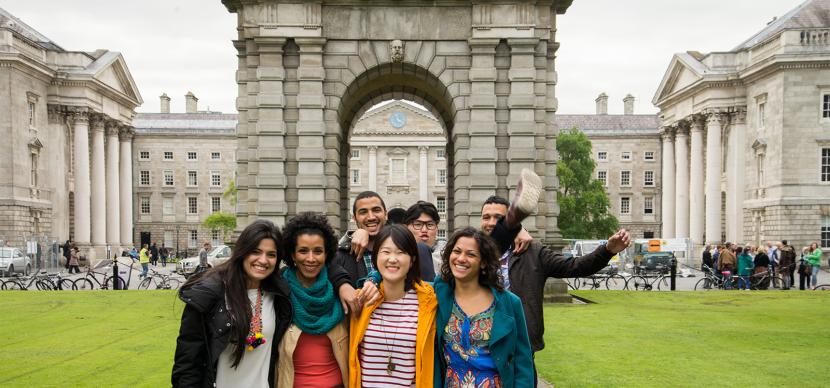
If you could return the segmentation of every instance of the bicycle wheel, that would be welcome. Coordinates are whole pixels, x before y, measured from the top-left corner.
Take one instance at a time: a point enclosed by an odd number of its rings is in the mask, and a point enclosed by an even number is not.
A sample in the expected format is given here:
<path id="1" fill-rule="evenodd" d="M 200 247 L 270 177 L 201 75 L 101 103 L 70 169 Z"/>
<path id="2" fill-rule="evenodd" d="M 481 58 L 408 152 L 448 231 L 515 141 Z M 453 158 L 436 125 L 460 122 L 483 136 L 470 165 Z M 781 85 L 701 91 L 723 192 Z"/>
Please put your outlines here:
<path id="1" fill-rule="evenodd" d="M 579 290 L 580 286 L 580 282 L 579 278 L 568 278 L 567 281 L 568 285 L 574 290 Z"/>
<path id="2" fill-rule="evenodd" d="M 37 289 L 40 290 L 44 291 L 55 290 L 58 288 L 57 287 L 50 279 L 46 278 L 41 278 L 43 279 L 38 279 L 35 284 Z"/>
<path id="3" fill-rule="evenodd" d="M 606 279 L 605 286 L 607 290 L 622 290 L 626 289 L 626 279 L 622 276 L 618 274 L 615 274 L 610 276 Z"/>
<path id="4" fill-rule="evenodd" d="M 824 291 L 830 291 L 830 284 L 824 284 L 820 285 L 817 285 L 817 286 L 813 288 L 813 290 Z"/>
<path id="5" fill-rule="evenodd" d="M 73 281 L 69 279 L 61 279 L 58 283 L 58 289 L 61 290 L 72 290 L 73 288 Z"/>
<path id="6" fill-rule="evenodd" d="M 0 288 L 3 290 L 25 290 L 22 285 L 18 282 L 14 280 L 9 280 L 1 283 L 3 284 L 1 286 L 0 284 Z"/>
<path id="7" fill-rule="evenodd" d="M 782 289 L 784 286 L 784 282 L 781 276 L 776 274 L 772 277 L 771 282 L 771 286 L 776 289 Z"/>
<path id="8" fill-rule="evenodd" d="M 666 290 L 666 291 L 670 290 L 669 276 L 660 276 L 656 282 L 657 284 L 657 290 L 659 291 Z"/>
<path id="9" fill-rule="evenodd" d="M 697 281 L 694 287 L 695 292 L 696 291 L 709 291 L 717 289 L 716 285 L 715 285 L 714 281 L 711 280 L 707 278 L 704 278 Z"/>
<path id="10" fill-rule="evenodd" d="M 175 278 L 168 278 L 167 281 L 167 289 L 178 290 L 181 285 L 182 284 L 180 280 Z"/>
<path id="11" fill-rule="evenodd" d="M 115 289 L 114 286 L 113 278 L 112 276 L 105 278 L 104 286 L 107 289 Z M 123 278 L 122 279 L 119 275 L 118 280 L 118 290 L 122 290 L 126 289 L 126 283 Z"/>
<path id="12" fill-rule="evenodd" d="M 87 278 L 80 278 L 76 280 L 75 280 L 73 284 L 73 290 L 81 290 L 83 291 L 88 290 L 92 290 L 94 289 L 94 285 L 92 281 Z"/>
<path id="13" fill-rule="evenodd" d="M 150 277 L 146 277 L 139 283 L 138 288 L 140 290 L 145 290 L 150 289 L 152 284 L 152 289 L 157 289 L 157 285 L 154 279 Z"/>
<path id="14" fill-rule="evenodd" d="M 643 276 L 635 275 L 628 279 L 626 283 L 626 289 L 638 291 L 642 291 L 651 288 L 648 282 Z"/>

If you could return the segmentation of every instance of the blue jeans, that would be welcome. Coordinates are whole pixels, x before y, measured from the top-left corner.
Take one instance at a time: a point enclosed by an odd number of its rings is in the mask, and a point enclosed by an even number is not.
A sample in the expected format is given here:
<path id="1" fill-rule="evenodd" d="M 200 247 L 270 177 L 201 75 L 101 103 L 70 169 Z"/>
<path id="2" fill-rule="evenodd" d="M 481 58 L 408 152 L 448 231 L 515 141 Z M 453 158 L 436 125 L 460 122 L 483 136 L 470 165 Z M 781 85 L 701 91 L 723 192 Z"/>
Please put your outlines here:
<path id="1" fill-rule="evenodd" d="M 818 265 L 812 265 L 811 283 L 813 287 L 817 286 L 818 285 L 817 278 L 820 266 Z"/>
<path id="2" fill-rule="evenodd" d="M 142 272 L 139 274 L 139 278 L 142 278 L 147 276 L 148 268 L 148 264 L 150 263 L 141 263 L 142 268 Z"/>
<path id="3" fill-rule="evenodd" d="M 750 277 L 748 276 L 740 276 L 738 283 L 738 289 L 746 288 L 744 289 L 748 290 L 750 289 Z"/>

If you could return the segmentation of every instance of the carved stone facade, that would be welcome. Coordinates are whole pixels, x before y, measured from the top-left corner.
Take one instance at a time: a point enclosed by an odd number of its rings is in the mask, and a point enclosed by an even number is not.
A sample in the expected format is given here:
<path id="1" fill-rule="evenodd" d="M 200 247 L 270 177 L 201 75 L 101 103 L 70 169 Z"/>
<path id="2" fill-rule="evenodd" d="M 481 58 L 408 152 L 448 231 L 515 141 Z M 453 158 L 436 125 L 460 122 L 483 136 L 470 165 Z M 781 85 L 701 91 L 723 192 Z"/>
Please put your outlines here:
<path id="1" fill-rule="evenodd" d="M 143 101 L 120 53 L 104 50 L 89 52 L 67 51 L 4 10 L 0 8 L 0 88 L 6 92 L 0 94 L 0 135 L 4 140 L 0 150 L 0 236 L 12 245 L 23 248 L 25 241 L 36 237 L 41 242 L 73 239 L 89 259 L 103 258 L 105 246 L 110 244 L 115 252 L 121 244 L 130 245 L 132 223 L 130 179 L 131 159 L 122 155 L 130 153 L 133 111 Z"/>
<path id="2" fill-rule="evenodd" d="M 786 240 L 798 248 L 815 241 L 824 246 L 830 245 L 830 96 L 830 30 L 826 16 L 830 10 L 830 1 L 814 0 L 805 2 L 730 51 L 705 54 L 691 52 L 675 54 L 652 102 L 660 108 L 664 146 L 664 151 L 663 234 L 668 237 L 689 237 L 698 244 L 721 241 L 758 243 L 764 240 Z"/>
<path id="3" fill-rule="evenodd" d="M 536 238 L 551 243 L 562 243 L 557 227 L 555 126 L 554 115 L 557 107 L 555 88 L 556 17 L 570 7 L 571 1 L 509 1 L 496 4 L 473 4 L 467 1 L 320 1 L 313 3 L 223 0 L 229 11 L 238 14 L 239 37 L 234 43 L 238 51 L 239 117 L 238 134 L 239 218 L 241 227 L 258 218 L 269 218 L 281 224 L 291 215 L 304 210 L 324 212 L 341 230 L 347 227 L 349 200 L 346 183 L 349 135 L 357 119 L 370 107 L 387 99 L 407 99 L 425 106 L 440 120 L 448 135 L 448 227 L 478 224 L 481 202 L 494 193 L 509 197 L 522 168 L 530 168 L 543 177 L 546 193 L 536 214 L 525 223 Z M 392 40 L 403 42 L 403 61 L 394 64 L 389 47 Z"/>
<path id="4" fill-rule="evenodd" d="M 356 123 L 349 141 L 350 147 L 348 180 L 349 184 L 349 207 L 360 192 L 370 190 L 378 192 L 386 203 L 388 209 L 397 208 L 405 209 L 419 200 L 429 201 L 438 207 L 440 214 L 439 237 L 446 237 L 447 229 L 446 217 L 448 176 L 446 152 L 447 141 L 440 123 L 431 113 L 407 103 L 395 101 L 366 112 Z M 349 228 L 355 228 L 351 220 Z"/>

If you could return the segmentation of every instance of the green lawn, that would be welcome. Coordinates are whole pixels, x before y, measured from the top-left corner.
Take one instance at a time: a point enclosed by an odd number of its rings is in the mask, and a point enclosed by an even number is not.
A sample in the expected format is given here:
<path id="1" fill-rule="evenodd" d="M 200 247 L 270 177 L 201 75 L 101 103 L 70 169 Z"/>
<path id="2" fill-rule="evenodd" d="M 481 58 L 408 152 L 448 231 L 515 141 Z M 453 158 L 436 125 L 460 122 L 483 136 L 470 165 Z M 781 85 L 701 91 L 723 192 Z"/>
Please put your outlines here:
<path id="1" fill-rule="evenodd" d="M 830 292 L 677 292 L 640 292 L 580 291 L 574 293 L 597 303 L 588 305 L 550 306 L 545 307 L 546 348 L 537 354 L 537 366 L 544 378 L 559 387 L 586 386 L 613 386 L 690 387 L 735 386 L 758 387 L 776 386 L 809 387 L 830 386 Z"/>
<path id="2" fill-rule="evenodd" d="M 576 293 L 598 303 L 590 305 L 574 306 L 546 306 L 547 348 L 537 355 L 538 366 L 543 376 L 558 387 L 585 386 L 785 386 L 802 387 L 830 385 L 830 293 L 808 292 L 726 292 L 692 293 L 581 291 Z M 147 387 L 168 386 L 172 359 L 182 306 L 171 291 L 0 292 L 0 387 L 82 386 Z"/>

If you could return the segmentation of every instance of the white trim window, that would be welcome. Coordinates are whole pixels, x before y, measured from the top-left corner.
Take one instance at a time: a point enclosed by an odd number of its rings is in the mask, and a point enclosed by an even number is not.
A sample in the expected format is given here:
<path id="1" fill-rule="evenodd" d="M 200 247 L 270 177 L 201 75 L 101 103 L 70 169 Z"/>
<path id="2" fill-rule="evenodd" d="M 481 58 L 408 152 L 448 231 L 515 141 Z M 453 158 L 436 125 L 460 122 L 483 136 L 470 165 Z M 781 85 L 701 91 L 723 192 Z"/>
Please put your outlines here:
<path id="1" fill-rule="evenodd" d="M 196 248 L 198 245 L 198 230 L 195 230 L 191 229 L 189 231 L 188 248 Z"/>
<path id="2" fill-rule="evenodd" d="M 27 108 L 28 112 L 28 123 L 30 128 L 34 128 L 36 125 L 36 103 L 32 101 L 28 101 Z"/>
<path id="3" fill-rule="evenodd" d="M 149 186 L 151 182 L 150 175 L 150 171 L 148 170 L 141 170 L 139 173 L 139 185 L 144 186 Z"/>
<path id="4" fill-rule="evenodd" d="M 644 197 L 644 204 L 643 213 L 647 215 L 651 215 L 654 214 L 654 207 L 653 205 L 654 201 L 654 197 Z"/>
<path id="5" fill-rule="evenodd" d="M 654 161 L 655 159 L 655 152 L 653 151 L 644 151 L 644 160 L 647 161 Z"/>
<path id="6" fill-rule="evenodd" d="M 608 152 L 606 151 L 598 151 L 597 154 L 597 160 L 600 161 L 607 161 L 608 159 Z"/>
<path id="7" fill-rule="evenodd" d="M 148 197 L 140 197 L 140 213 L 143 215 L 149 215 L 151 212 L 151 205 L 150 198 Z"/>
<path id="8" fill-rule="evenodd" d="M 830 119 L 830 93 L 825 93 L 823 94 L 822 95 L 822 119 Z"/>
<path id="9" fill-rule="evenodd" d="M 822 222 L 820 235 L 821 245 L 822 248 L 826 248 L 830 247 L 830 216 L 822 216 Z"/>
<path id="10" fill-rule="evenodd" d="M 163 215 L 173 215 L 174 213 L 174 198 L 169 196 L 165 196 L 164 198 L 163 196 Z"/>
<path id="11" fill-rule="evenodd" d="M 604 187 L 608 187 L 607 171 L 605 170 L 598 170 L 597 173 L 597 179 L 601 182 Z"/>
<path id="12" fill-rule="evenodd" d="M 211 153 L 211 160 L 214 161 L 220 161 L 221 159 L 221 153 L 219 152 L 214 152 L 216 151 L 212 152 Z"/>
<path id="13" fill-rule="evenodd" d="M 436 185 L 441 186 L 443 186 L 447 184 L 447 170 L 445 169 L 437 169 L 436 172 Z"/>
<path id="14" fill-rule="evenodd" d="M 766 114 L 765 110 L 766 106 L 766 102 L 762 102 L 757 104 L 757 113 L 758 127 L 760 128 L 764 128 L 765 126 L 765 122 Z"/>
<path id="15" fill-rule="evenodd" d="M 822 148 L 821 163 L 821 182 L 830 182 L 830 148 Z"/>
<path id="16" fill-rule="evenodd" d="M 163 154 L 163 159 L 166 160 L 172 160 L 174 159 L 172 151 L 164 151 Z"/>
<path id="17" fill-rule="evenodd" d="M 436 159 L 439 160 L 445 160 L 446 158 L 445 149 L 441 148 L 437 149 L 436 150 Z"/>
<path id="18" fill-rule="evenodd" d="M 194 196 L 189 196 L 188 199 L 188 214 L 197 214 L 198 212 L 198 198 Z"/>
<path id="19" fill-rule="evenodd" d="M 442 196 L 440 196 L 436 198 L 436 208 L 439 214 L 446 214 L 446 198 Z"/>
<path id="20" fill-rule="evenodd" d="M 221 187 L 221 173 L 218 171 L 212 171 L 210 172 L 211 180 L 211 186 L 214 187 Z"/>
<path id="21" fill-rule="evenodd" d="M 394 185 L 406 185 L 408 184 L 406 176 L 406 158 L 389 158 L 389 184 Z"/>
<path id="22" fill-rule="evenodd" d="M 221 210 L 221 197 L 217 196 L 212 196 L 211 199 L 211 212 L 213 213 L 220 212 Z"/>
<path id="23" fill-rule="evenodd" d="M 187 173 L 187 186 L 190 187 L 194 187 L 198 186 L 198 178 L 197 171 L 193 170 L 189 170 Z"/>
<path id="24" fill-rule="evenodd" d="M 150 152 L 148 151 L 139 151 L 139 160 L 146 161 L 150 160 Z"/>
<path id="25" fill-rule="evenodd" d="M 620 186 L 629 187 L 631 186 L 631 171 L 629 170 L 622 170 L 620 173 Z"/>
<path id="26" fill-rule="evenodd" d="M 653 187 L 655 186 L 654 175 L 654 171 L 650 170 L 646 170 L 645 172 L 644 170 L 644 186 L 647 187 Z"/>
<path id="27" fill-rule="evenodd" d="M 350 155 L 350 159 L 353 160 L 360 160 L 361 156 L 361 152 L 360 149 L 351 149 Z"/>
<path id="28" fill-rule="evenodd" d="M 360 169 L 350 169 L 350 184 L 353 186 L 360 186 L 361 184 L 361 179 Z"/>
<path id="29" fill-rule="evenodd" d="M 187 154 L 187 160 L 190 161 L 196 161 L 197 159 L 197 152 L 195 151 L 188 151 Z"/>
<path id="30" fill-rule="evenodd" d="M 631 151 L 623 151 L 621 154 L 621 160 L 624 161 L 629 161 L 633 160 L 633 156 Z"/>
<path id="31" fill-rule="evenodd" d="M 630 214 L 630 209 L 631 202 L 630 197 L 621 197 L 620 200 L 620 214 L 626 215 Z"/>
<path id="32" fill-rule="evenodd" d="M 163 172 L 164 182 L 164 186 L 167 187 L 173 187 L 174 185 L 174 174 L 172 170 L 166 170 L 164 171 Z"/>

